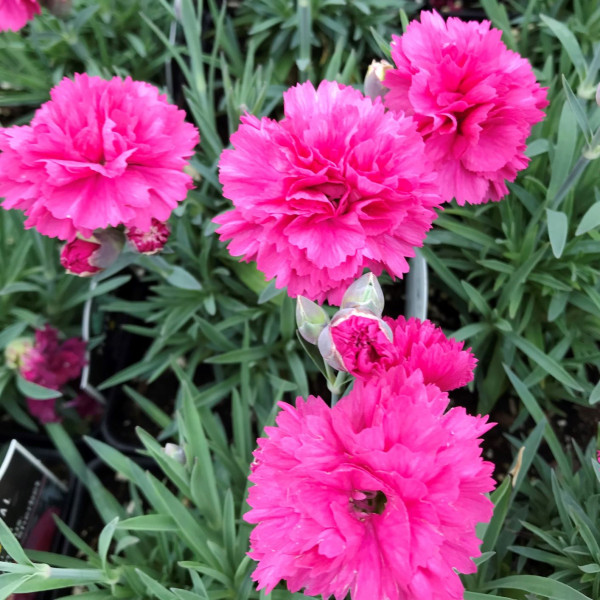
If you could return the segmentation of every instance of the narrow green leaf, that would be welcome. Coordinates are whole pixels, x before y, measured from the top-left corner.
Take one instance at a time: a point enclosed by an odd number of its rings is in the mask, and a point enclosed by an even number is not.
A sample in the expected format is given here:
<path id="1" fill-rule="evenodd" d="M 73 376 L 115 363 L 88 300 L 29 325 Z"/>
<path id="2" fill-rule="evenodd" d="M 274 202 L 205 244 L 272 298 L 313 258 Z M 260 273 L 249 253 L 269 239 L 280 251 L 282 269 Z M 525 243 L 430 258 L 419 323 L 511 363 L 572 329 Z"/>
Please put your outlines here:
<path id="1" fill-rule="evenodd" d="M 13 598 L 13 594 L 32 578 L 35 575 L 31 574 L 7 573 L 0 575 L 0 600 L 6 600 L 9 598 Z"/>
<path id="2" fill-rule="evenodd" d="M 158 532 L 171 531 L 178 531 L 178 527 L 174 520 L 170 516 L 162 514 L 146 514 L 120 521 L 117 525 L 117 529 L 121 529 L 131 531 L 154 531 Z"/>
<path id="3" fill-rule="evenodd" d="M 589 404 L 592 405 L 597 404 L 600 400 L 600 380 L 594 387 L 591 393 L 589 400 Z"/>
<path id="4" fill-rule="evenodd" d="M 546 209 L 547 217 L 547 223 L 550 242 L 554 256 L 559 259 L 563 252 L 566 242 L 568 230 L 568 216 L 563 212 Z"/>
<path id="5" fill-rule="evenodd" d="M 481 552 L 490 552 L 495 548 L 496 542 L 504 525 L 508 509 L 511 496 L 511 485 L 512 481 L 511 477 L 506 477 L 500 486 L 494 492 L 491 498 L 494 503 L 494 513 L 489 523 L 486 528 L 481 547 Z"/>
<path id="6" fill-rule="evenodd" d="M 0 350 L 2 350 L 14 339 L 20 336 L 28 325 L 24 322 L 19 322 L 6 328 L 0 332 Z"/>
<path id="7" fill-rule="evenodd" d="M 25 396 L 37 400 L 45 400 L 59 398 L 63 394 L 59 391 L 50 389 L 24 379 L 21 375 L 17 374 L 16 381 L 18 390 Z"/>
<path id="8" fill-rule="evenodd" d="M 273 352 L 273 348 L 265 346 L 258 346 L 251 348 L 241 348 L 216 355 L 205 360 L 206 363 L 213 364 L 233 364 L 245 362 L 253 362 L 267 357 Z"/>
<path id="9" fill-rule="evenodd" d="M 557 361 L 549 356 L 528 340 L 520 336 L 509 334 L 510 341 L 519 349 L 550 375 L 559 381 L 564 385 L 577 391 L 584 391 L 581 386 Z"/>
<path id="10" fill-rule="evenodd" d="M 545 577 L 530 575 L 516 575 L 495 580 L 482 584 L 483 589 L 498 589 L 496 588 L 521 590 L 533 594 L 537 594 L 553 600 L 593 600 L 569 586 L 556 580 Z"/>
<path id="11" fill-rule="evenodd" d="M 5 552 L 18 564 L 23 565 L 33 566 L 32 562 L 28 557 L 17 539 L 11 531 L 6 523 L 0 517 L 0 545 Z"/>
<path id="12" fill-rule="evenodd" d="M 172 267 L 172 269 L 166 278 L 167 282 L 176 287 L 182 289 L 198 291 L 202 290 L 202 285 L 194 276 L 184 269 L 176 265 Z"/>
<path id="13" fill-rule="evenodd" d="M 531 393 L 524 384 L 513 372 L 507 365 L 503 365 L 508 377 L 527 410 L 537 424 L 546 421 L 546 417 L 534 396 Z M 553 454 L 563 473 L 569 473 L 571 469 L 570 463 L 564 452 L 560 443 L 556 435 L 550 425 L 546 422 L 544 436 Z"/>
<path id="14" fill-rule="evenodd" d="M 494 26 L 500 29 L 503 33 L 502 38 L 506 45 L 512 50 L 517 51 L 518 47 L 512 32 L 512 28 L 505 6 L 496 0 L 481 0 L 481 4 Z"/>
<path id="15" fill-rule="evenodd" d="M 176 596 L 152 577 L 140 569 L 136 569 L 135 571 L 151 594 L 160 600 L 176 600 Z"/>
<path id="16" fill-rule="evenodd" d="M 574 94 L 566 78 L 563 73 L 562 78 L 563 87 L 566 95 L 567 101 L 576 118 L 577 123 L 583 134 L 588 145 L 590 145 L 594 135 L 587 117 L 581 105 L 581 101 Z"/>
<path id="17" fill-rule="evenodd" d="M 123 386 L 123 389 L 128 396 L 142 409 L 151 420 L 163 429 L 167 428 L 172 422 L 172 419 L 153 402 L 154 401 L 149 400 L 140 394 L 135 390 L 127 386 Z"/>
<path id="18" fill-rule="evenodd" d="M 120 517 L 116 517 L 104 526 L 100 534 L 98 542 L 98 553 L 100 557 L 103 569 L 107 570 L 107 563 L 108 551 Z"/>
<path id="19" fill-rule="evenodd" d="M 576 236 L 584 234 L 600 225 L 600 191 L 595 187 L 595 195 L 596 201 L 586 212 L 583 216 L 579 224 L 575 233 Z"/>
<path id="20" fill-rule="evenodd" d="M 470 300 L 478 311 L 484 316 L 489 315 L 491 311 L 489 306 L 483 297 L 478 290 L 465 281 L 461 281 L 462 285 Z"/>
<path id="21" fill-rule="evenodd" d="M 575 36 L 567 25 L 545 15 L 541 14 L 540 18 L 549 28 L 552 32 L 559 40 L 567 53 L 577 72 L 581 81 L 584 82 L 587 69 L 587 65 L 581 49 Z"/>

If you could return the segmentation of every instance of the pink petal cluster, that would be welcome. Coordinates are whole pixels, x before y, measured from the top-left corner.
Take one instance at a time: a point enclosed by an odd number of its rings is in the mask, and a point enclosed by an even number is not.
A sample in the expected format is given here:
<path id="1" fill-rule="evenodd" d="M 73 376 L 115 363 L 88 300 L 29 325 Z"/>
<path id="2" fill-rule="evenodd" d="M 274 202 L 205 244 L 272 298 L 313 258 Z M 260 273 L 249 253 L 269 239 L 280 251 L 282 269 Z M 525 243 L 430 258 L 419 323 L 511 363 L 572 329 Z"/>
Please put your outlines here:
<path id="1" fill-rule="evenodd" d="M 456 18 L 443 19 L 437 12 L 421 12 L 421 22 L 413 21 L 402 37 L 393 36 L 392 55 L 396 68 L 387 70 L 384 85 L 390 89 L 384 99 L 388 108 L 414 117 L 425 140 L 427 156 L 435 166 L 442 196 L 447 202 L 454 197 L 461 206 L 465 203 L 478 204 L 491 200 L 498 201 L 509 192 L 505 181 L 514 181 L 518 171 L 525 168 L 529 160 L 524 154 L 531 127 L 545 117 L 541 109 L 547 105 L 546 88 L 541 88 L 537 82 L 529 62 L 502 44 L 500 30 L 490 29 L 490 22 L 464 22 Z"/>
<path id="2" fill-rule="evenodd" d="M 400 366 L 369 382 L 357 381 L 352 392 L 331 409 L 319 398 L 297 399 L 295 407 L 282 403 L 275 427 L 266 428 L 267 438 L 259 439 L 250 480 L 255 484 L 249 491 L 250 510 L 243 518 L 256 525 L 251 535 L 251 557 L 260 562 L 252 576 L 267 593 L 284 578 L 290 591 L 343 600 L 349 591 L 353 600 L 405 600 L 412 597 L 427 600 L 451 600 L 463 598 L 463 586 L 455 569 L 467 574 L 477 570 L 471 559 L 481 554 L 474 526 L 491 518 L 493 505 L 484 494 L 493 489 L 492 464 L 481 459 L 480 436 L 491 427 L 486 418 L 467 415 L 463 407 L 448 409 L 448 395 L 432 385 L 425 385 L 419 372 L 407 376 Z"/>
<path id="3" fill-rule="evenodd" d="M 70 338 L 61 343 L 58 339 L 58 330 L 48 324 L 43 328 L 35 331 L 35 342 L 32 348 L 21 357 L 20 372 L 24 379 L 53 390 L 59 390 L 69 381 L 79 376 L 83 367 L 86 363 L 86 344 L 81 338 Z M 27 402 L 31 413 L 43 422 L 51 422 L 60 420 L 55 410 L 56 399 L 46 400 L 36 400 L 27 398 Z"/>
<path id="4" fill-rule="evenodd" d="M 104 411 L 103 405 L 87 393 L 81 392 L 73 399 L 67 402 L 63 403 L 63 408 L 74 409 L 81 419 L 95 419 L 101 416 Z"/>
<path id="5" fill-rule="evenodd" d="M 350 315 L 334 318 L 328 328 L 335 354 L 338 358 L 338 365 L 334 365 L 324 356 L 326 362 L 335 368 L 346 371 L 357 377 L 369 377 L 398 363 L 399 357 L 391 338 L 391 333 L 385 322 L 373 315 L 363 314 L 353 309 L 349 309 Z M 321 338 L 319 338 L 319 348 L 322 348 Z M 327 331 L 322 337 L 328 336 Z M 339 315 L 346 311 L 340 311 Z"/>
<path id="6" fill-rule="evenodd" d="M 421 321 L 413 317 L 407 320 L 402 316 L 394 320 L 384 316 L 384 321 L 389 325 L 393 333 L 393 342 L 398 355 L 398 364 L 402 365 L 409 373 L 418 369 L 422 372 L 425 383 L 434 384 L 443 391 L 449 391 L 465 385 L 474 379 L 473 372 L 478 360 L 471 354 L 471 349 L 463 350 L 464 342 L 460 342 L 452 338 L 448 339 L 440 328 L 436 326 L 428 320 Z"/>
<path id="7" fill-rule="evenodd" d="M 231 240 L 228 247 L 231 254 L 255 263 L 268 279 L 275 278 L 278 289 L 287 286 L 288 294 L 339 305 L 344 289 L 367 268 L 379 275 L 384 269 L 393 276 L 401 276 L 408 271 L 407 257 L 414 256 L 414 247 L 421 245 L 436 215 L 434 209 L 441 201 L 433 184 L 435 177 L 425 156 L 424 145 L 412 119 L 386 112 L 382 103 L 364 97 L 358 90 L 323 80 L 316 90 L 310 82 L 297 85 L 284 93 L 285 118 L 281 121 L 245 115 L 238 130 L 231 138 L 234 148 L 223 152 L 220 162 L 220 176 L 224 196 L 233 201 L 234 209 L 215 218 L 221 240 Z"/>
<path id="8" fill-rule="evenodd" d="M 100 250 L 101 244 L 92 239 L 86 240 L 80 238 L 76 238 L 66 244 L 61 251 L 60 258 L 61 265 L 69 273 L 81 276 L 91 276 L 103 270 L 101 268 L 93 264 L 94 255 Z"/>
<path id="9" fill-rule="evenodd" d="M 128 228 L 125 233 L 126 237 L 135 250 L 144 254 L 151 255 L 160 252 L 167 242 L 171 232 L 168 224 L 153 218 L 150 228 L 144 231 L 136 227 Z"/>
<path id="10" fill-rule="evenodd" d="M 184 200 L 193 180 L 182 170 L 199 139 L 196 127 L 184 121 L 185 113 L 172 105 L 150 84 L 115 77 L 109 81 L 77 73 L 73 80 L 65 78 L 51 92 L 51 100 L 41 106 L 28 126 L 17 126 L 0 130 L 0 197 L 5 197 L 2 208 L 23 210 L 27 216 L 25 227 L 34 227 L 42 234 L 67 240 L 73 240 L 77 234 L 89 239 L 95 230 L 122 225 L 148 231 L 154 218 L 165 222 L 179 201 Z"/>
<path id="11" fill-rule="evenodd" d="M 29 20 L 33 19 L 35 15 L 42 12 L 37 0 L 2 0 L 0 3 L 0 32 L 10 30 L 17 31 L 26 25 Z"/>

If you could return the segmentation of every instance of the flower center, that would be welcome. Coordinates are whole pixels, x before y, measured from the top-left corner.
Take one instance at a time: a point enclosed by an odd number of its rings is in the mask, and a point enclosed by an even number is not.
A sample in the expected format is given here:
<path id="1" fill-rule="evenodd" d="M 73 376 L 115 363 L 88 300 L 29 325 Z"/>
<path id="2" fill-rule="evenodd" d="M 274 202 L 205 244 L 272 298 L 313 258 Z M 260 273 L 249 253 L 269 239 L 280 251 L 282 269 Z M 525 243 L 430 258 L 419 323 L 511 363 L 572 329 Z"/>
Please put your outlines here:
<path id="1" fill-rule="evenodd" d="M 350 503 L 356 513 L 359 517 L 372 514 L 376 514 L 380 515 L 384 512 L 387 501 L 387 497 L 382 491 L 368 490 L 360 490 L 354 494 L 359 498 L 350 498 Z"/>

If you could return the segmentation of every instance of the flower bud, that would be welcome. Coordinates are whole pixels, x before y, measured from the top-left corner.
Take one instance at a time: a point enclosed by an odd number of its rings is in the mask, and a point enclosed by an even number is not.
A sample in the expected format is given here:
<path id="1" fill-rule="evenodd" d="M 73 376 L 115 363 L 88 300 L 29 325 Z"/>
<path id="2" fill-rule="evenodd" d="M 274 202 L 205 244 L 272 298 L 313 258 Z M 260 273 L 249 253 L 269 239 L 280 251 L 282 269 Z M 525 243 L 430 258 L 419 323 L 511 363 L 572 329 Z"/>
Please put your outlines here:
<path id="1" fill-rule="evenodd" d="M 302 296 L 298 296 L 296 308 L 296 321 L 299 333 L 305 340 L 312 344 L 317 344 L 318 339 L 320 334 L 327 325 L 329 318 L 326 312 L 322 307 Z"/>
<path id="2" fill-rule="evenodd" d="M 341 309 L 332 319 L 331 323 L 320 333 L 318 341 L 318 348 L 325 362 L 336 370 L 348 372 L 356 376 L 368 375 L 379 368 L 383 369 L 394 362 L 396 354 L 392 341 L 393 334 L 389 325 L 376 315 L 369 311 L 353 308 Z"/>
<path id="3" fill-rule="evenodd" d="M 6 366 L 10 369 L 18 369 L 21 367 L 23 359 L 33 348 L 33 340 L 28 337 L 22 337 L 12 340 L 5 349 L 5 360 Z"/>
<path id="4" fill-rule="evenodd" d="M 384 299 L 382 289 L 377 278 L 373 273 L 367 273 L 359 278 L 349 286 L 343 296 L 340 309 L 355 308 L 371 312 L 378 317 L 382 316 L 384 305 Z"/>
<path id="5" fill-rule="evenodd" d="M 373 60 L 369 66 L 364 81 L 364 95 L 374 100 L 378 97 L 383 97 L 387 91 L 387 89 L 383 84 L 387 70 L 393 67 L 391 64 L 384 60 L 378 61 Z"/>
<path id="6" fill-rule="evenodd" d="M 599 82 L 596 92 L 596 101 L 599 107 L 600 105 L 600 84 Z"/>
<path id="7" fill-rule="evenodd" d="M 128 240 L 135 250 L 143 254 L 150 255 L 160 252 L 163 248 L 168 240 L 170 233 L 170 229 L 167 223 L 161 222 L 153 218 L 151 224 L 150 230 L 145 232 L 136 227 L 127 228 L 125 234 Z"/>
<path id="8" fill-rule="evenodd" d="M 182 465 L 185 465 L 186 461 L 185 451 L 179 446 L 175 444 L 171 443 L 167 443 L 164 448 L 165 454 L 174 460 Z"/>
<path id="9" fill-rule="evenodd" d="M 122 233 L 115 229 L 99 230 L 90 239 L 77 238 L 65 244 L 61 252 L 60 259 L 61 264 L 68 273 L 84 277 L 91 276 L 102 271 L 116 261 L 123 247 L 124 242 Z"/>

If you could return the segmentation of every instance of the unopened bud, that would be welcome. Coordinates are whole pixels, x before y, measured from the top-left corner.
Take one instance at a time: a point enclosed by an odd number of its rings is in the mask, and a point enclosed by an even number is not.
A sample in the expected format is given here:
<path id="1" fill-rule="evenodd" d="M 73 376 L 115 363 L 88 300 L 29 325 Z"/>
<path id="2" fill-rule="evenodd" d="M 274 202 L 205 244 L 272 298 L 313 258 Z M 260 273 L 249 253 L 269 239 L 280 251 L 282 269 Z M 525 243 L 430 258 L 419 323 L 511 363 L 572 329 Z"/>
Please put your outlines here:
<path id="1" fill-rule="evenodd" d="M 126 229 L 125 234 L 128 240 L 135 250 L 143 254 L 152 255 L 161 251 L 167 242 L 170 234 L 170 229 L 168 224 L 153 218 L 151 224 L 149 231 L 143 231 L 136 227 L 131 227 Z"/>
<path id="2" fill-rule="evenodd" d="M 364 94 L 374 100 L 378 97 L 383 97 L 388 90 L 383 84 L 386 74 L 389 69 L 393 68 L 391 64 L 384 60 L 378 61 L 373 60 L 369 66 L 364 81 Z"/>
<path id="3" fill-rule="evenodd" d="M 62 248 L 60 258 L 61 264 L 68 273 L 84 277 L 91 276 L 102 271 L 115 262 L 123 248 L 124 242 L 123 234 L 115 229 L 99 230 L 90 239 L 77 238 L 69 242 Z"/>
<path id="4" fill-rule="evenodd" d="M 316 303 L 302 296 L 298 296 L 296 307 L 296 321 L 299 333 L 306 341 L 312 344 L 317 344 L 318 339 L 320 334 L 328 324 L 329 318 L 324 309 Z"/>
<path id="5" fill-rule="evenodd" d="M 20 368 L 22 364 L 23 357 L 29 353 L 33 347 L 33 340 L 28 337 L 21 337 L 13 340 L 9 343 L 5 349 L 5 360 L 6 366 L 10 369 L 14 369 L 16 370 Z"/>
<path id="6" fill-rule="evenodd" d="M 384 298 L 382 289 L 377 278 L 373 273 L 367 273 L 359 278 L 349 286 L 343 296 L 340 309 L 355 308 L 371 312 L 378 317 L 382 316 L 384 305 Z"/>
<path id="7" fill-rule="evenodd" d="M 167 443 L 164 447 L 165 454 L 174 460 L 184 466 L 186 462 L 186 458 L 184 450 L 179 446 L 175 444 L 171 443 Z"/>
<path id="8" fill-rule="evenodd" d="M 599 83 L 596 92 L 596 101 L 599 107 L 600 105 L 600 85 Z"/>

